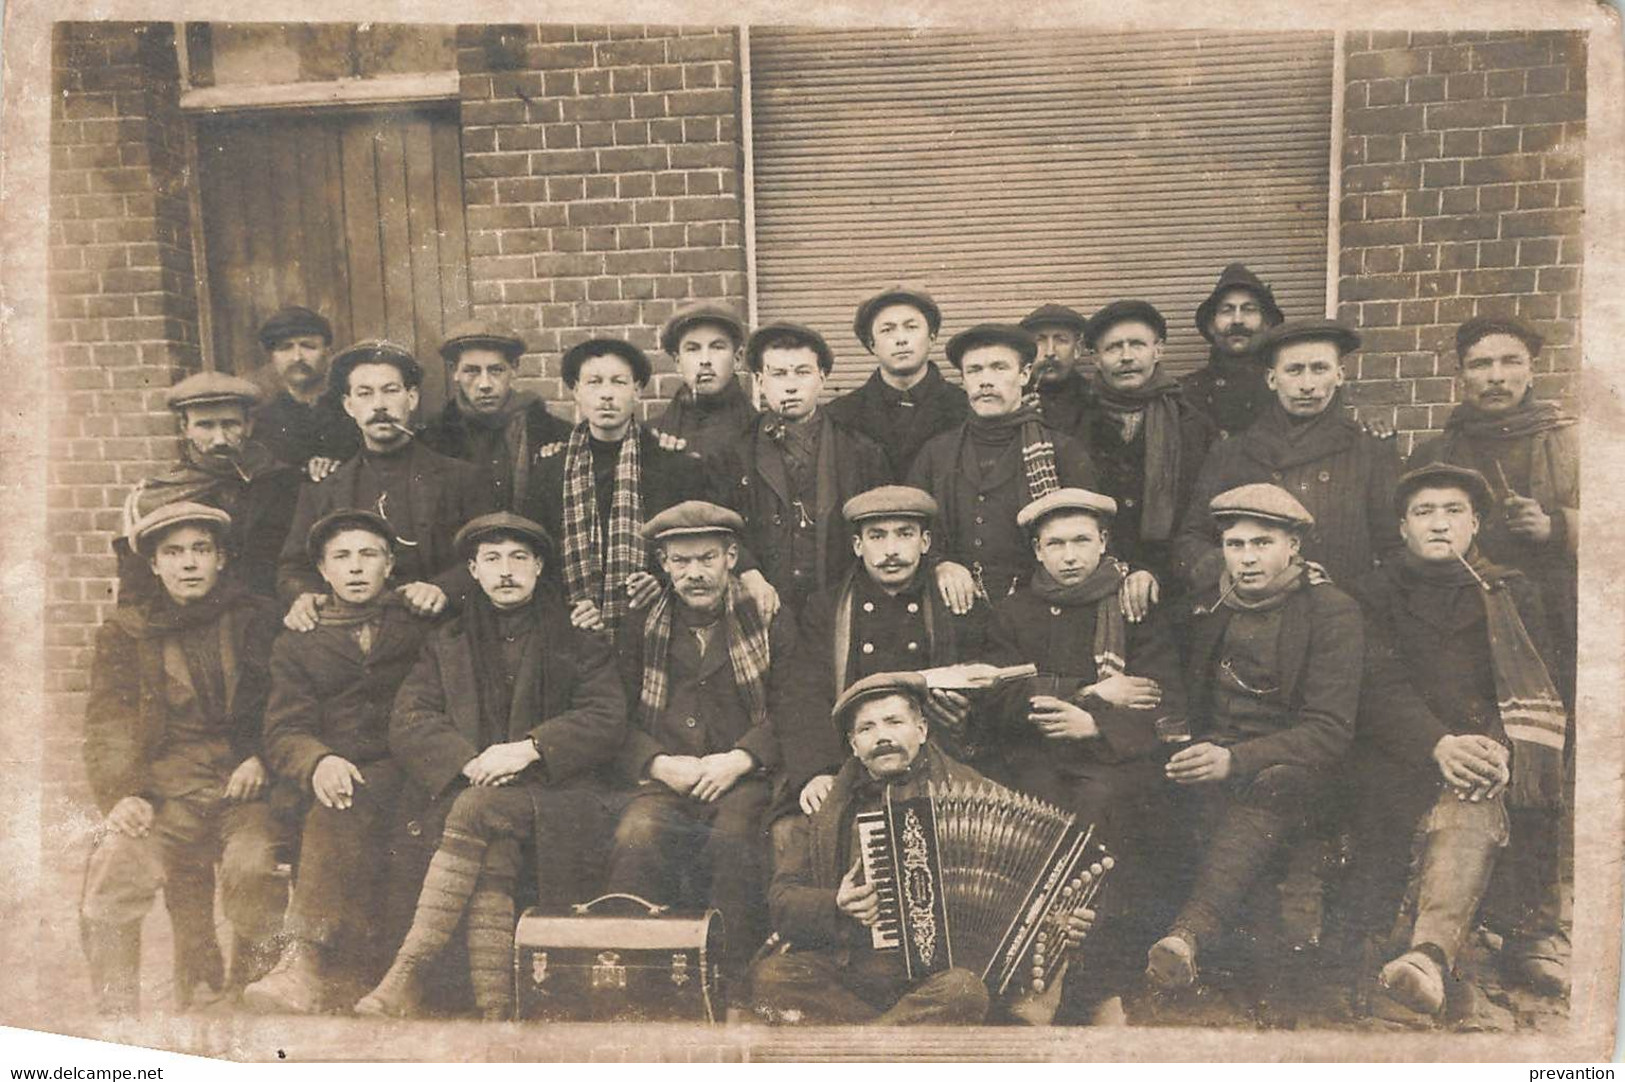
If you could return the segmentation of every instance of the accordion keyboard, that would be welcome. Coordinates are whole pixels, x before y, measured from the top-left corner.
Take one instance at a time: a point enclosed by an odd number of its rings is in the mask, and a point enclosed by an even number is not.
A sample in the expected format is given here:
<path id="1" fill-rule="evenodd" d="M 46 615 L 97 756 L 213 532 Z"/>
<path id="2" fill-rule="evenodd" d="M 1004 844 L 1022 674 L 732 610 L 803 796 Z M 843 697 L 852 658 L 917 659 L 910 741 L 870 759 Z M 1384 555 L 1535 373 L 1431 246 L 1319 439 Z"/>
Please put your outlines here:
<path id="1" fill-rule="evenodd" d="M 877 950 L 898 949 L 901 945 L 901 923 L 896 880 L 896 869 L 888 842 L 884 812 L 878 811 L 857 814 L 855 818 L 864 881 L 875 885 L 880 912 L 879 920 L 871 927 L 872 947 Z"/>

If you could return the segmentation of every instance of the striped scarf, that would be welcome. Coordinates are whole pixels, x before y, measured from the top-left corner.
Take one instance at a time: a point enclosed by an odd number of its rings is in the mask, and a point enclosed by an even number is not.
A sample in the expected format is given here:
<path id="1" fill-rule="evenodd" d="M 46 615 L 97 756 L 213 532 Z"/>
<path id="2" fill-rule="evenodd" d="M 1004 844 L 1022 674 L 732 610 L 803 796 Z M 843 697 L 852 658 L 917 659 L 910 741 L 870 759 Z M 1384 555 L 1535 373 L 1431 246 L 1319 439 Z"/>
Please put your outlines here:
<path id="1" fill-rule="evenodd" d="M 1511 590 L 1501 582 L 1489 583 L 1479 579 L 1486 612 L 1491 659 L 1501 722 L 1514 747 L 1509 801 L 1515 807 L 1559 809 L 1563 802 L 1564 781 L 1563 758 L 1567 720 L 1565 708 L 1548 672 L 1521 619 Z"/>
<path id="2" fill-rule="evenodd" d="M 1053 605 L 1064 607 L 1096 604 L 1093 652 L 1098 680 L 1124 672 L 1126 665 L 1126 623 L 1119 604 L 1119 593 L 1128 573 L 1126 566 L 1111 556 L 1104 556 L 1093 572 L 1072 587 L 1061 584 L 1042 565 L 1036 569 L 1031 580 L 1031 588 L 1036 596 Z"/>
<path id="3" fill-rule="evenodd" d="M 634 419 L 621 443 L 614 478 L 613 496 L 609 510 L 607 546 L 601 526 L 587 422 L 579 423 L 568 440 L 564 469 L 563 560 L 569 602 L 572 607 L 585 599 L 595 603 L 609 633 L 617 631 L 629 608 L 623 585 L 630 575 L 647 567 L 647 546 L 642 534 L 643 516 L 638 425 Z"/>
<path id="4" fill-rule="evenodd" d="M 729 575 L 721 623 L 727 639 L 728 653 L 736 687 L 742 691 L 754 725 L 767 723 L 766 679 L 771 663 L 769 625 L 764 622 L 736 576 Z M 643 668 L 638 712 L 645 728 L 652 730 L 669 697 L 668 657 L 674 614 L 673 590 L 666 588 L 651 608 L 644 622 Z"/>

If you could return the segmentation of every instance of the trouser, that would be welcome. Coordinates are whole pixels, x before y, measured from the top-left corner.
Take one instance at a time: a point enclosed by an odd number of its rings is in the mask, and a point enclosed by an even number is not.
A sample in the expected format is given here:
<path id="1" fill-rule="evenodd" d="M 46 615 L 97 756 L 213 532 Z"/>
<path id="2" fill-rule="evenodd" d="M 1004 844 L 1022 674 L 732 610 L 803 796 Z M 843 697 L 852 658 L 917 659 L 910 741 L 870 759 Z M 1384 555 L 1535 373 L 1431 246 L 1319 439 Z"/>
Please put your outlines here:
<path id="1" fill-rule="evenodd" d="M 752 1002 L 757 1011 L 772 1021 L 817 1024 L 937 1025 L 978 1025 L 985 1021 L 990 1001 L 987 988 L 976 974 L 963 968 L 948 969 L 909 987 L 898 956 L 864 952 L 844 964 L 829 952 L 791 952 L 765 957 L 751 969 Z"/>
<path id="2" fill-rule="evenodd" d="M 1555 809 L 1509 808 L 1510 834 L 1508 853 L 1497 863 L 1485 898 L 1485 915 L 1487 924 L 1517 946 L 1567 938 L 1562 926 L 1562 887 L 1561 864 L 1566 829 L 1564 812 Z"/>

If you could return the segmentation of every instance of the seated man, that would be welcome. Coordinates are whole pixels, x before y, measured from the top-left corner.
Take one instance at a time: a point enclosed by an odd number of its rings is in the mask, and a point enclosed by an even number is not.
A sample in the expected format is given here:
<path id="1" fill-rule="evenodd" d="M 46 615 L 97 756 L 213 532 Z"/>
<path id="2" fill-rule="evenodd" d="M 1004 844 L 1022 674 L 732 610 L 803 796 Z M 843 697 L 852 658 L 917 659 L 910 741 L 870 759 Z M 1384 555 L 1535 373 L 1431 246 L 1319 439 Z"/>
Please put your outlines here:
<path id="1" fill-rule="evenodd" d="M 498 512 L 476 518 L 458 531 L 455 541 L 479 587 L 458 617 L 434 631 L 394 701 L 389 734 L 390 752 L 426 800 L 406 799 L 399 812 L 409 835 L 439 844 L 421 880 L 412 924 L 386 976 L 354 1009 L 365 1016 L 402 1016 L 417 1012 L 422 972 L 445 947 L 467 910 L 466 934 L 474 1007 L 488 1020 L 512 1015 L 515 884 L 521 870 L 521 844 L 535 845 L 538 874 L 551 897 L 569 901 L 582 884 L 559 881 L 589 861 L 591 848 L 608 830 L 595 772 L 610 763 L 625 737 L 625 703 L 608 648 L 596 637 L 574 630 L 554 594 L 536 589 L 553 544 L 541 526 L 514 514 Z M 415 876 L 405 873 L 391 878 L 390 892 L 411 890 Z"/>
<path id="2" fill-rule="evenodd" d="M 875 884 L 860 882 L 862 863 L 855 816 L 881 807 L 882 793 L 889 785 L 899 800 L 923 795 L 931 781 L 982 781 L 981 776 L 929 744 L 924 705 L 929 691 L 920 673 L 877 673 L 852 684 L 834 705 L 833 726 L 852 751 L 815 815 L 795 819 L 786 858 L 775 871 L 769 901 L 774 930 L 786 943 L 786 950 L 757 962 L 751 973 L 753 1007 L 771 1021 L 822 1024 L 982 1024 L 990 1008 L 989 991 L 976 972 L 953 967 L 910 983 L 901 951 L 875 950 L 870 929 L 881 917 Z M 1084 908 L 1070 916 L 1069 938 L 1080 943 L 1094 915 Z"/>
<path id="3" fill-rule="evenodd" d="M 409 612 L 387 582 L 394 565 L 394 536 L 388 523 L 367 510 L 336 510 L 312 525 L 306 545 L 331 594 L 317 612 L 317 628 L 305 633 L 286 631 L 277 638 L 270 658 L 271 688 L 265 723 L 265 754 L 275 775 L 303 794 L 306 808 L 297 878 L 284 927 L 289 941 L 275 971 L 245 989 L 244 1004 L 257 1010 L 309 1013 L 324 1011 L 330 998 L 328 980 L 335 963 L 370 987 L 380 974 L 371 964 L 385 948 L 377 943 L 388 832 L 404 778 L 388 749 L 389 709 L 401 684 L 417 660 L 430 624 Z"/>
<path id="4" fill-rule="evenodd" d="M 227 982 L 214 930 L 214 863 L 220 859 L 224 911 L 236 934 L 230 982 L 239 987 L 270 966 L 286 893 L 274 875 L 279 831 L 266 795 L 268 774 L 259 755 L 268 682 L 265 664 L 277 626 L 274 604 L 221 581 L 231 518 L 224 511 L 196 503 L 174 502 L 159 507 L 137 523 L 131 537 L 162 586 L 150 602 L 119 607 L 98 631 L 85 719 L 84 757 L 92 791 L 106 824 L 89 861 L 80 908 L 81 931 L 98 1007 L 105 1014 L 131 1014 L 139 1008 L 140 923 L 162 887 L 174 930 L 176 1006 L 189 1006 L 198 981 L 220 991 Z"/>
<path id="5" fill-rule="evenodd" d="M 1206 835 L 1199 855 L 1194 886 L 1168 933 L 1148 952 L 1148 977 L 1159 990 L 1189 986 L 1196 980 L 1199 951 L 1230 928 L 1255 885 L 1305 824 L 1309 807 L 1326 793 L 1329 770 L 1341 760 L 1351 741 L 1360 683 L 1356 662 L 1363 654 L 1363 631 L 1357 605 L 1300 556 L 1301 538 L 1315 520 L 1291 494 L 1273 485 L 1251 484 L 1217 494 L 1209 509 L 1219 531 L 1225 567 L 1218 586 L 1194 594 L 1188 633 L 1186 686 L 1196 743 L 1172 755 L 1165 769 L 1167 777 L 1190 792 Z"/>
<path id="6" fill-rule="evenodd" d="M 779 752 L 769 718 L 795 708 L 785 682 L 794 648 L 794 628 L 788 615 L 765 620 L 736 576 L 742 519 L 729 509 L 700 501 L 687 501 L 651 518 L 644 530 L 672 584 L 645 616 L 622 636 L 621 655 L 628 700 L 636 702 L 637 717 L 619 757 L 624 780 L 636 786 L 621 817 L 605 891 L 629 893 L 659 904 L 678 900 L 685 868 L 723 916 L 728 935 L 723 975 L 735 979 L 763 938 L 763 869 L 766 845 L 761 825 Z"/>
<path id="7" fill-rule="evenodd" d="M 1485 478 L 1472 469 L 1435 463 L 1402 476 L 1394 498 L 1406 547 L 1404 558 L 1373 573 L 1356 588 L 1368 621 L 1365 678 L 1355 747 L 1357 874 L 1354 913 L 1364 932 L 1381 936 L 1392 930 L 1406 881 L 1415 897 L 1402 953 L 1382 967 L 1379 980 L 1395 1000 L 1425 1015 L 1436 1015 L 1445 1007 L 1446 979 L 1474 922 L 1500 852 L 1509 840 L 1508 808 L 1553 808 L 1561 806 L 1565 711 L 1548 671 L 1552 654 L 1538 587 L 1521 573 L 1489 562 L 1476 547 L 1477 530 L 1499 507 Z M 1505 932 L 1519 933 L 1519 913 Z"/>

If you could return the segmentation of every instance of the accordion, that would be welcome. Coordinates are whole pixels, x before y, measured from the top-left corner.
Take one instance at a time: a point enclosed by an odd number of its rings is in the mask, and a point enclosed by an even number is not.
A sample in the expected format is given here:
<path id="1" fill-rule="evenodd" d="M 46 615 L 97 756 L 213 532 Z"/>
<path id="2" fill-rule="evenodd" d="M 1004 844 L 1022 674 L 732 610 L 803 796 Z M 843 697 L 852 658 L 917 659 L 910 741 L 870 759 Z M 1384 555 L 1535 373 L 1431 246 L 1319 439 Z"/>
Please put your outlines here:
<path id="1" fill-rule="evenodd" d="M 902 950 L 911 981 L 955 966 L 977 971 L 993 995 L 1046 990 L 1066 958 L 1068 917 L 1077 909 L 1091 906 L 1115 860 L 1094 837 L 1094 827 L 1079 827 L 1074 816 L 1041 801 L 985 781 L 969 783 L 932 781 L 925 796 L 895 800 L 888 785 L 881 809 L 856 816 L 856 828 L 865 880 L 875 885 L 881 919 L 870 929 L 875 950 Z"/>

